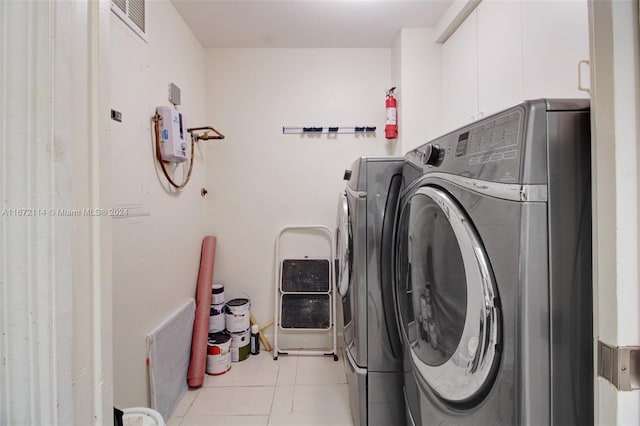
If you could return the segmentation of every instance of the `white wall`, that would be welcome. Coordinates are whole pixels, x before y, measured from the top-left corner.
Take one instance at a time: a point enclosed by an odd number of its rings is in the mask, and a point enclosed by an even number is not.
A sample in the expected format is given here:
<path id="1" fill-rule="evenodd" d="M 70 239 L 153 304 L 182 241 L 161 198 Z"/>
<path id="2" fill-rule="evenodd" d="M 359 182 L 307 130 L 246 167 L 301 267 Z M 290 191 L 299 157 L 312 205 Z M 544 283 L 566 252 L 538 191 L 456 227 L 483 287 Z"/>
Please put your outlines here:
<path id="1" fill-rule="evenodd" d="M 148 44 L 137 37 L 113 14 L 111 21 L 111 107 L 123 113 L 123 123 L 111 122 L 113 198 L 115 205 L 129 206 L 129 218 L 113 219 L 113 336 L 114 358 L 114 404 L 119 407 L 145 405 L 149 404 L 146 364 L 145 335 L 180 306 L 187 298 L 195 295 L 202 238 L 212 226 L 207 213 L 207 200 L 200 197 L 200 188 L 205 186 L 206 165 L 203 151 L 196 146 L 194 171 L 190 182 L 182 192 L 171 191 L 157 164 L 153 149 L 151 117 L 158 105 L 170 105 L 167 99 L 168 86 L 171 81 L 181 88 L 182 104 L 178 107 L 185 115 L 188 127 L 205 126 L 205 52 L 169 1 L 147 2 Z M 183 176 L 179 170 L 175 177 L 180 182 Z"/>
<path id="2" fill-rule="evenodd" d="M 402 147 L 401 152 L 405 153 L 441 135 L 444 130 L 442 121 L 443 117 L 442 96 L 442 45 L 436 42 L 436 31 L 432 29 L 402 29 L 395 40 L 392 53 L 394 60 L 392 67 L 394 85 L 398 86 L 397 92 L 399 107 L 399 136 Z"/>
<path id="3" fill-rule="evenodd" d="M 273 320 L 274 270 L 274 245 L 277 234 L 285 225 L 320 224 L 335 229 L 338 194 L 344 189 L 343 172 L 360 155 L 386 155 L 400 152 L 397 142 L 389 142 L 384 138 L 385 92 L 391 85 L 390 49 L 209 49 L 207 53 L 207 121 L 227 136 L 225 141 L 207 144 L 207 186 L 212 207 L 209 220 L 218 238 L 215 281 L 224 283 L 226 297 L 245 292 L 251 299 L 253 312 L 260 324 Z M 313 126 L 377 126 L 376 136 L 341 134 L 331 138 L 325 135 L 282 134 L 282 126 L 292 127 Z"/>

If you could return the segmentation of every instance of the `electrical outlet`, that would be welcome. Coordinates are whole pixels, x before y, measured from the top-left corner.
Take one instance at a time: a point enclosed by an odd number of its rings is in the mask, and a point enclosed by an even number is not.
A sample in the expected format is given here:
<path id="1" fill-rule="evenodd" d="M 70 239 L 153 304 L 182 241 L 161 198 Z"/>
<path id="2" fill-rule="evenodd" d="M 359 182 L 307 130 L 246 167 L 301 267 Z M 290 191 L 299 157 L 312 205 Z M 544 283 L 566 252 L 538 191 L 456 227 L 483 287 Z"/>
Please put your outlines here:
<path id="1" fill-rule="evenodd" d="M 118 122 L 122 122 L 122 113 L 113 109 L 111 109 L 111 119 Z"/>

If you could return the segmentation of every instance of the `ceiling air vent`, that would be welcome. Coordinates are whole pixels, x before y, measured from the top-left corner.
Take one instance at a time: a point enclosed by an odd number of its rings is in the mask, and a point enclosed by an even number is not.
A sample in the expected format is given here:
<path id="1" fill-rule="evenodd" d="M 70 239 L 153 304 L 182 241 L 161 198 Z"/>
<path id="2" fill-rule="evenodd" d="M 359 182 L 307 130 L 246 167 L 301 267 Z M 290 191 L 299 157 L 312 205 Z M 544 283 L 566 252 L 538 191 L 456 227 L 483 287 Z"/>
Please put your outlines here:
<path id="1" fill-rule="evenodd" d="M 137 34 L 144 40 L 147 41 L 146 30 L 146 0 L 111 0 L 111 10 Z"/>

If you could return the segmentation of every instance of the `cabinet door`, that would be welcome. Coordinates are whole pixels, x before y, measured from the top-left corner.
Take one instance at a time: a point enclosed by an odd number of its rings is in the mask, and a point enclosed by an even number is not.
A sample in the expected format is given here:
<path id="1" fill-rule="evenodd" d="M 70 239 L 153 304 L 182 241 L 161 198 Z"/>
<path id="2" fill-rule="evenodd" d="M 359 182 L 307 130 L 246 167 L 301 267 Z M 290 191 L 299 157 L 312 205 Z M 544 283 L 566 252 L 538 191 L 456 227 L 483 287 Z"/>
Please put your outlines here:
<path id="1" fill-rule="evenodd" d="M 478 85 L 477 72 L 478 68 L 477 35 L 477 15 L 475 10 L 458 28 L 443 45 L 443 68 L 445 123 L 448 130 L 467 124 L 474 119 L 478 109 Z"/>
<path id="2" fill-rule="evenodd" d="M 523 101 L 522 46 L 522 26 L 521 17 L 522 3 L 518 1 L 484 1 L 477 7 L 478 61 L 478 113 L 485 116 L 502 110 L 519 103 Z"/>
<path id="3" fill-rule="evenodd" d="M 546 97 L 551 98 L 586 98 L 588 94 L 578 90 L 578 76 L 577 71 L 578 61 L 589 58 L 588 6 L 586 0 L 575 0 L 571 1 L 522 1 L 524 96 L 529 99 Z"/>

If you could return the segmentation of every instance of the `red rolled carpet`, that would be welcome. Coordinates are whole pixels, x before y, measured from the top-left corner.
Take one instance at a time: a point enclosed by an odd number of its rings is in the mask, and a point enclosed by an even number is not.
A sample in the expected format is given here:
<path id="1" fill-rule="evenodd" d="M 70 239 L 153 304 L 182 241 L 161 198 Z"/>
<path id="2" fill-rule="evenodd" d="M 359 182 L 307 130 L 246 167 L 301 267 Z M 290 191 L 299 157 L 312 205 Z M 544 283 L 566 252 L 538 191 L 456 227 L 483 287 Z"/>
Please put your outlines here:
<path id="1" fill-rule="evenodd" d="M 216 246 L 217 241 L 215 236 L 206 236 L 203 240 L 202 245 L 200 266 L 196 294 L 196 308 L 192 341 L 191 355 L 187 378 L 188 386 L 192 388 L 197 388 L 203 385 L 206 367 L 206 361 L 211 298 L 211 293 L 213 281 L 214 265 Z"/>

